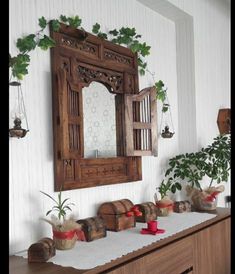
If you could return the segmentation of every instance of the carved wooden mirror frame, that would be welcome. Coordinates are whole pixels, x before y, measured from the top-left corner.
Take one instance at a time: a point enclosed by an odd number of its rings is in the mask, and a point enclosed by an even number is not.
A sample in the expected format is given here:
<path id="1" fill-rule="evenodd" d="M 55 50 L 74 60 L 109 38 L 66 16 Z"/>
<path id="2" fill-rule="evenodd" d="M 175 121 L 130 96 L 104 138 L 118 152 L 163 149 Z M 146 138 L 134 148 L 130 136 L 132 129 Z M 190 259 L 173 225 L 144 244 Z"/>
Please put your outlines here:
<path id="1" fill-rule="evenodd" d="M 51 36 L 56 42 L 56 47 L 51 48 L 52 83 L 53 121 L 55 191 L 82 188 L 142 180 L 141 155 L 157 155 L 156 106 L 155 92 L 154 88 L 147 88 L 139 93 L 138 72 L 137 55 L 127 48 L 117 45 L 86 32 L 62 24 L 58 33 L 51 30 Z M 115 94 L 116 122 L 117 157 L 88 159 L 83 157 L 84 153 L 83 126 L 82 95 L 82 88 L 88 86 L 93 80 L 104 84 L 111 93 Z"/>

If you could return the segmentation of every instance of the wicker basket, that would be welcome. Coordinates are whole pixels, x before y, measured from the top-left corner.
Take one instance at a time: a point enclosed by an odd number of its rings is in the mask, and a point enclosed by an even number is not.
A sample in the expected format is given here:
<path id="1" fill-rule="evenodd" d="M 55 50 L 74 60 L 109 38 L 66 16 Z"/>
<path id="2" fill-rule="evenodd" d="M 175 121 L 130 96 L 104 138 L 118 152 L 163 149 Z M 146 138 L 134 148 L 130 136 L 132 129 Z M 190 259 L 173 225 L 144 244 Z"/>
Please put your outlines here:
<path id="1" fill-rule="evenodd" d="M 78 238 L 76 232 L 76 230 L 64 231 L 66 232 L 57 231 L 53 230 L 53 239 L 55 243 L 55 248 L 59 250 L 65 250 L 72 249 L 74 246 Z"/>

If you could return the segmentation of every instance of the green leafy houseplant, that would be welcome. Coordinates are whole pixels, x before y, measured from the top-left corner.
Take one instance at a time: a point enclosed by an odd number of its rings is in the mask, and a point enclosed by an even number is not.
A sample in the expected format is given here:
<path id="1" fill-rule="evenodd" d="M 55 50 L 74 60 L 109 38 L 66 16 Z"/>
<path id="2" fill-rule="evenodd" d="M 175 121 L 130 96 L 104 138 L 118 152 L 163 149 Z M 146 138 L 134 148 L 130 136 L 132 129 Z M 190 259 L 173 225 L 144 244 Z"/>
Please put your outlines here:
<path id="1" fill-rule="evenodd" d="M 52 225 L 53 234 L 53 238 L 55 242 L 55 247 L 58 249 L 62 250 L 69 249 L 73 248 L 75 244 L 78 237 L 77 236 L 77 232 L 81 229 L 81 225 L 77 223 L 75 219 L 72 217 L 66 219 L 66 212 L 68 211 L 72 211 L 71 207 L 70 206 L 75 204 L 73 203 L 68 203 L 69 198 L 62 200 L 62 197 L 61 190 L 58 194 L 58 198 L 57 200 L 48 194 L 42 191 L 39 191 L 43 194 L 50 198 L 55 204 L 48 212 L 47 210 L 46 216 L 56 211 L 57 215 L 57 216 L 52 215 L 50 220 L 46 219 L 42 219 Z"/>
<path id="2" fill-rule="evenodd" d="M 157 187 L 157 189 L 161 197 L 161 199 L 165 198 L 169 192 L 175 193 L 177 189 L 178 190 L 181 190 L 181 184 L 177 182 L 173 183 L 173 179 L 171 178 L 169 178 L 166 182 L 162 181 L 159 187 Z"/>
<path id="3" fill-rule="evenodd" d="M 181 184 L 180 184 L 177 182 L 174 183 L 172 179 L 171 178 L 165 182 L 164 183 L 164 179 L 161 183 L 160 186 L 156 188 L 157 191 L 160 195 L 160 200 L 158 200 L 157 193 L 155 193 L 155 201 L 157 209 L 158 215 L 161 216 L 168 216 L 173 210 L 173 201 L 168 197 L 168 193 L 171 192 L 175 193 L 177 189 L 180 190 L 181 190 Z"/>
<path id="4" fill-rule="evenodd" d="M 194 194 L 198 196 L 200 195 L 206 199 L 206 195 L 211 193 L 220 192 L 224 188 L 220 188 L 220 191 L 214 187 L 214 183 L 219 184 L 223 182 L 227 182 L 229 177 L 229 171 L 231 167 L 231 138 L 230 134 L 228 135 L 220 135 L 214 138 L 212 144 L 211 144 L 197 152 L 181 154 L 169 159 L 169 166 L 165 173 L 165 177 L 164 181 L 164 185 L 171 184 L 176 186 L 172 189 L 178 188 L 181 184 L 184 179 L 189 186 L 187 189 L 188 194 L 192 196 L 194 192 Z M 204 178 L 209 178 L 209 182 L 208 187 L 203 190 L 201 183 Z M 198 190 L 193 192 L 194 187 Z"/>
<path id="5" fill-rule="evenodd" d="M 64 222 L 66 215 L 66 211 L 72 211 L 71 207 L 69 206 L 74 205 L 76 204 L 72 203 L 65 203 L 70 199 L 68 198 L 62 200 L 61 196 L 62 194 L 60 191 L 58 194 L 58 200 L 55 200 L 53 197 L 46 193 L 42 191 L 40 191 L 40 192 L 48 197 L 53 201 L 54 201 L 55 205 L 53 206 L 51 210 L 47 211 L 46 215 L 47 217 L 50 213 L 55 212 L 58 214 L 58 220 L 61 221 L 61 218 Z"/>

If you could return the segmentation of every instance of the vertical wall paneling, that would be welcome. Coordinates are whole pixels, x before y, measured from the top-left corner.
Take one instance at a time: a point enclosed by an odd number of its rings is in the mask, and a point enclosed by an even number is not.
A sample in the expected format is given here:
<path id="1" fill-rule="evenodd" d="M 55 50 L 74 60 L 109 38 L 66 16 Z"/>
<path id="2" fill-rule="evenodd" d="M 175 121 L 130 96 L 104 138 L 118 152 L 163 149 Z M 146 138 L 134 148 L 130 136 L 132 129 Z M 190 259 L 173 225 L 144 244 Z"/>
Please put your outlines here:
<path id="1" fill-rule="evenodd" d="M 192 151 L 208 144 L 211 143 L 214 137 L 219 134 L 216 119 L 219 108 L 230 108 L 231 80 L 231 59 L 230 55 L 231 51 L 230 20 L 230 1 L 212 0 L 171 0 L 167 1 L 163 0 L 137 0 L 140 2 L 175 23 L 176 33 L 177 78 L 178 96 L 178 116 L 179 152 Z M 218 204 L 224 207 L 224 196 L 230 193 L 230 180 L 225 186 L 225 191 L 218 197 Z M 206 177 L 203 183 L 208 185 Z"/>
<path id="2" fill-rule="evenodd" d="M 129 198 L 135 203 L 146 201 L 153 201 L 153 197 L 156 187 L 160 184 L 168 158 L 179 152 L 179 128 L 183 118 L 179 118 L 179 107 L 182 103 L 179 99 L 179 90 L 177 61 L 176 36 L 177 28 L 174 21 L 161 12 L 153 10 L 136 0 L 88 0 L 52 0 L 48 1 L 34 0 L 10 0 L 9 37 L 9 50 L 12 55 L 17 53 L 15 46 L 17 38 L 39 30 L 38 18 L 44 16 L 48 19 L 58 18 L 60 14 L 71 16 L 77 14 L 83 19 L 82 26 L 91 33 L 92 25 L 99 21 L 102 30 L 106 31 L 124 26 L 135 27 L 137 32 L 142 34 L 142 40 L 151 46 L 151 56 L 145 57 L 150 71 L 154 72 L 155 81 L 162 79 L 168 88 L 168 92 L 176 135 L 170 140 L 159 138 L 158 145 L 158 157 L 144 157 L 142 161 L 143 173 L 143 182 L 137 182 L 96 187 L 63 192 L 63 198 L 69 197 L 76 205 L 72 213 L 79 218 L 83 218 L 95 215 L 98 207 L 102 202 L 116 199 Z M 29 68 L 29 73 L 22 82 L 22 87 L 24 94 L 30 131 L 26 137 L 20 140 L 11 138 L 9 142 L 9 175 L 10 204 L 9 208 L 10 234 L 10 254 L 28 248 L 30 244 L 45 236 L 52 237 L 50 225 L 40 220 L 51 207 L 53 203 L 38 191 L 42 190 L 56 197 L 58 193 L 54 193 L 52 114 L 50 56 L 50 52 L 37 49 L 31 53 L 31 62 Z M 187 13 L 193 17 L 194 28 L 195 74 L 196 125 L 198 145 L 202 145 L 209 141 L 217 132 L 216 127 L 210 125 L 213 118 L 219 107 L 229 107 L 229 78 L 229 52 L 230 47 L 228 9 L 216 0 L 176 0 L 166 1 L 154 0 L 165 5 L 172 3 L 171 12 L 177 19 L 181 16 L 180 12 Z M 145 77 L 140 77 L 140 90 L 153 84 L 154 80 L 148 72 Z M 10 93 L 10 106 L 14 102 Z M 219 40 L 216 29 L 221 32 Z M 214 58 L 216 63 L 216 70 L 214 66 Z M 178 13 L 173 12 L 177 7 Z M 158 110 L 162 106 L 159 102 Z M 224 205 L 222 199 L 219 204 Z"/>

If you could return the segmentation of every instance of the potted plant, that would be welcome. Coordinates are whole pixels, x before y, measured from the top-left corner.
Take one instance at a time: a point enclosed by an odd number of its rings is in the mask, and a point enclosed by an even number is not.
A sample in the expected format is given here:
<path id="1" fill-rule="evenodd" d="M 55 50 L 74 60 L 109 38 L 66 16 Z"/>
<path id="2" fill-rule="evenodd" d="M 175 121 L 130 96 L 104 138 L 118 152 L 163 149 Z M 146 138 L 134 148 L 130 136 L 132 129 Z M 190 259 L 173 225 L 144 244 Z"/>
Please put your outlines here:
<path id="1" fill-rule="evenodd" d="M 63 200 L 62 199 L 61 190 L 58 194 L 58 198 L 57 200 L 48 194 L 42 191 L 39 191 L 43 194 L 50 198 L 55 204 L 48 212 L 47 210 L 46 216 L 53 212 L 57 212 L 57 216 L 53 215 L 51 215 L 51 220 L 46 219 L 42 219 L 52 225 L 53 235 L 53 240 L 55 241 L 55 245 L 56 249 L 62 250 L 69 249 L 73 248 L 78 238 L 77 234 L 81 229 L 81 225 L 77 223 L 73 217 L 66 219 L 66 212 L 68 211 L 72 211 L 71 207 L 69 207 L 75 204 L 73 203 L 68 203 L 69 198 L 67 198 Z"/>
<path id="2" fill-rule="evenodd" d="M 173 210 L 173 206 L 174 202 L 168 197 L 168 193 L 170 192 L 175 193 L 177 189 L 178 190 L 181 190 L 181 184 L 177 182 L 174 183 L 172 178 L 168 178 L 167 180 L 161 182 L 160 186 L 156 188 L 158 192 L 160 195 L 160 199 L 159 201 L 157 193 L 155 193 L 154 198 L 155 198 L 155 202 L 157 209 L 157 215 L 160 216 L 168 216 Z"/>
<path id="3" fill-rule="evenodd" d="M 217 195 L 225 190 L 223 185 L 216 187 L 214 183 L 218 184 L 228 181 L 229 176 L 231 153 L 231 136 L 230 135 L 220 135 L 213 139 L 214 140 L 211 144 L 197 152 L 181 154 L 169 159 L 169 167 L 165 173 L 165 180 L 171 182 L 177 186 L 182 183 L 182 180 L 185 180 L 187 184 L 186 189 L 187 195 L 190 196 L 195 209 L 202 210 L 215 210 L 217 203 Z M 208 186 L 203 189 L 202 186 L 202 180 L 205 178 L 210 179 Z"/>

